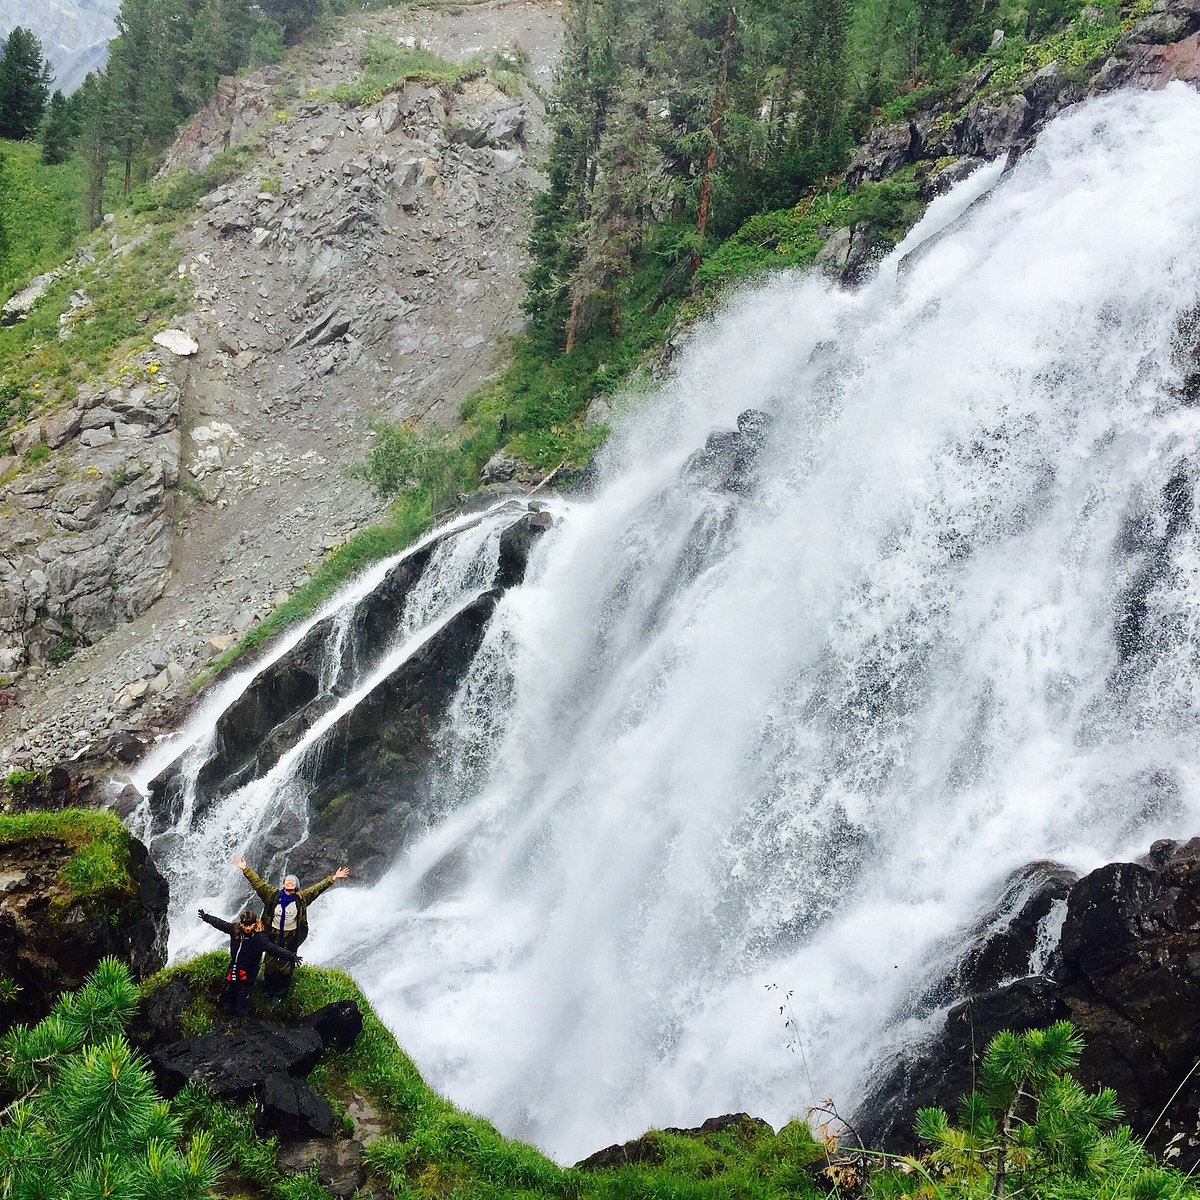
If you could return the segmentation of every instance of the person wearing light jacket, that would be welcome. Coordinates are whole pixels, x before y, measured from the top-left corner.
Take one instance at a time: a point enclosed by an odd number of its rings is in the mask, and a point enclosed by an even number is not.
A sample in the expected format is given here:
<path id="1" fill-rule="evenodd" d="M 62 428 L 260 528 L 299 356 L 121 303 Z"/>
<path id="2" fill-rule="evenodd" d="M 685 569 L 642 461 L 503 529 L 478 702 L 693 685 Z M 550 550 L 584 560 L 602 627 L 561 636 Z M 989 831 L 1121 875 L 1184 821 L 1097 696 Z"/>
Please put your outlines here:
<path id="1" fill-rule="evenodd" d="M 278 890 L 269 884 L 250 867 L 245 858 L 240 856 L 233 859 L 233 865 L 241 870 L 263 904 L 262 919 L 270 941 L 294 954 L 308 935 L 308 905 L 336 882 L 349 877 L 349 868 L 340 867 L 331 875 L 305 889 L 300 889 L 297 876 L 288 874 Z M 286 997 L 292 982 L 294 963 L 272 959 L 267 964 L 262 990 L 269 1004 L 277 1005 Z"/>
<path id="2" fill-rule="evenodd" d="M 271 961 L 282 961 L 291 971 L 299 960 L 294 951 L 273 943 L 266 934 L 262 923 L 253 911 L 245 910 L 234 923 L 228 922 L 199 909 L 199 918 L 230 937 L 230 963 L 226 977 L 228 984 L 225 1004 L 232 1017 L 244 1019 L 248 1014 L 250 996 L 264 953 L 271 956 Z"/>

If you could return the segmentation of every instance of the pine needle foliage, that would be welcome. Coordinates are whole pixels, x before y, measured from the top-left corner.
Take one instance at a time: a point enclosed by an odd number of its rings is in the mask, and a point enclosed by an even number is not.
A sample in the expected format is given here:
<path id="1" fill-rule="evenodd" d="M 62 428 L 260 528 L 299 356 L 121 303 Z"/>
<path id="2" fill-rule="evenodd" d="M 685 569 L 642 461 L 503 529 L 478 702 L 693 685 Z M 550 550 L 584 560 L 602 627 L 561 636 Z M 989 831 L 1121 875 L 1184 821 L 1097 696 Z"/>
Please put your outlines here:
<path id="1" fill-rule="evenodd" d="M 125 1042 L 124 1027 L 136 1008 L 138 992 L 125 965 L 112 958 L 103 960 L 80 991 L 62 995 L 51 1014 L 33 1027 L 16 1026 L 0 1038 L 0 1092 L 9 1102 L 0 1112 L 0 1196 L 10 1200 L 202 1200 L 216 1186 L 225 1166 L 207 1132 L 182 1140 L 182 1121 L 156 1091 L 146 1061 Z"/>
<path id="2" fill-rule="evenodd" d="M 963 1100 L 956 1125 L 942 1108 L 922 1108 L 915 1119 L 915 1132 L 930 1148 L 922 1160 L 904 1169 L 877 1173 L 872 1179 L 871 1193 L 875 1200 L 934 1200 L 1036 1197 L 1040 1200 L 1200 1200 L 1200 1191 L 1179 1172 L 1158 1166 L 1127 1127 L 1117 1125 L 1123 1113 L 1111 1088 L 1089 1093 L 1069 1073 L 1078 1063 L 1084 1044 L 1070 1022 L 1062 1021 L 1044 1030 L 999 1033 L 990 1043 L 982 1059 L 978 1089 Z"/>

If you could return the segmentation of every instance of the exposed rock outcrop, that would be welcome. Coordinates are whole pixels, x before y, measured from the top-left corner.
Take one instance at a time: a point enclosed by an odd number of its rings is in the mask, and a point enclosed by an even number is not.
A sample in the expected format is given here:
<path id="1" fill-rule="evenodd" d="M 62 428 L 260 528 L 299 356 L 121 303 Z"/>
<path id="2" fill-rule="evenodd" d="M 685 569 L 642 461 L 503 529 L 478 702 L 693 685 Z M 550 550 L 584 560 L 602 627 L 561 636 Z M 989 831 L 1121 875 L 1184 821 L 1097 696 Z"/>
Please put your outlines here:
<path id="1" fill-rule="evenodd" d="M 685 478 L 719 490 L 740 494 L 748 492 L 753 485 L 758 457 L 766 441 L 773 419 L 769 414 L 749 408 L 738 415 L 736 430 L 716 430 L 708 436 L 704 448 L 693 453 L 684 465 L 683 472 Z"/>
<path id="2" fill-rule="evenodd" d="M 129 879 L 114 879 L 112 889 L 79 896 L 62 874 L 76 849 L 61 838 L 39 836 L 0 842 L 0 975 L 21 988 L 14 999 L 5 1002 L 0 1019 L 0 1031 L 19 1021 L 31 1025 L 47 1014 L 60 992 L 79 989 L 103 957 L 114 956 L 128 963 L 136 977 L 146 976 L 161 968 L 166 961 L 168 886 L 139 841 L 132 839 Z"/>
<path id="3" fill-rule="evenodd" d="M 157 355 L 145 354 L 131 365 L 122 382 L 103 390 L 81 389 L 73 405 L 45 413 L 13 434 L 14 448 L 23 454 L 38 447 L 57 452 L 0 486 L 3 532 L 0 536 L 0 675 L 14 675 L 67 654 L 146 610 L 162 593 L 171 559 L 173 534 L 168 512 L 169 491 L 179 482 L 179 388 L 166 377 Z"/>
<path id="4" fill-rule="evenodd" d="M 1188 1170 L 1200 1162 L 1200 1079 L 1188 1077 L 1200 1053 L 1200 1028 L 1185 1016 L 1200 1008 L 1200 838 L 1187 843 L 1157 842 L 1143 862 L 1107 864 L 1070 886 L 1068 877 L 1046 873 L 1047 886 L 1035 889 L 1016 917 L 1020 923 L 1037 897 L 1054 904 L 1055 894 L 1067 886 L 1061 941 L 1047 974 L 1032 975 L 980 992 L 953 1006 L 935 1037 L 878 1081 L 855 1121 L 871 1144 L 896 1149 L 912 1145 L 912 1120 L 918 1107 L 934 1104 L 953 1109 L 960 1096 L 971 1090 L 975 1058 L 999 1030 L 1042 1027 L 1059 1019 L 1070 1019 L 1084 1038 L 1085 1051 L 1076 1075 L 1087 1087 L 1113 1086 L 1136 1134 L 1149 1135 L 1161 1111 L 1167 1111 L 1151 1137 L 1151 1148 L 1164 1149 Z M 999 950 L 975 955 L 977 967 L 1002 955 Z M 977 978 L 985 986 L 998 972 L 985 969 Z"/>
<path id="5" fill-rule="evenodd" d="M 856 154 L 846 174 L 846 184 L 853 188 L 864 182 L 877 182 L 914 163 L 928 163 L 922 189 L 928 197 L 943 191 L 976 166 L 1010 151 L 1023 152 L 1047 122 L 1068 106 L 1088 97 L 1127 87 L 1158 89 L 1175 79 L 1200 85 L 1200 4 L 1195 0 L 1158 0 L 1150 12 L 1136 21 L 1102 60 L 1086 72 L 1055 61 L 1022 77 L 1012 88 L 988 90 L 996 67 L 990 65 L 966 84 L 945 108 L 874 129 Z M 1088 20 L 1087 10 L 1077 20 Z"/>
<path id="6" fill-rule="evenodd" d="M 522 580 L 532 546 L 551 523 L 548 513 L 514 506 L 509 525 L 500 536 L 496 566 L 490 588 L 451 617 L 441 628 L 330 725 L 304 766 L 310 808 L 306 833 L 287 817 L 269 833 L 262 851 L 267 872 L 274 870 L 273 858 L 285 851 L 291 868 L 306 876 L 325 874 L 350 856 L 357 873 L 369 878 L 383 868 L 426 807 L 438 725 L 479 646 L 499 595 Z M 189 785 L 195 814 L 202 813 L 214 800 L 266 774 L 347 692 L 362 686 L 365 664 L 378 663 L 394 640 L 404 606 L 442 542 L 458 531 L 434 538 L 399 561 L 357 605 L 340 634 L 335 636 L 336 615 L 320 621 L 291 649 L 263 671 L 218 720 L 208 757 L 192 780 L 177 761 L 151 782 L 151 802 L 157 830 L 167 832 L 177 819 Z"/>

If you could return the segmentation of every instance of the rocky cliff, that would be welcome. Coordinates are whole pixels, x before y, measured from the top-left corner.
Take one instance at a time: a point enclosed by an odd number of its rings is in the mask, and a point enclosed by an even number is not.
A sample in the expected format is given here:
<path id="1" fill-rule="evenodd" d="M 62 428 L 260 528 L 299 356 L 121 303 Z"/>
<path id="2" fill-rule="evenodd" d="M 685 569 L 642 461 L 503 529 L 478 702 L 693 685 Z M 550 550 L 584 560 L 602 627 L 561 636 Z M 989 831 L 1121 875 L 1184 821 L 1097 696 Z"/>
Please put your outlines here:
<path id="1" fill-rule="evenodd" d="M 167 174 L 203 170 L 217 155 L 236 156 L 233 175 L 200 200 L 199 213 L 176 237 L 179 340 L 130 356 L 70 405 L 35 412 L 13 438 L 15 457 L 0 463 L 0 674 L 15 685 L 0 693 L 0 764 L 48 763 L 97 745 L 113 725 L 155 726 L 207 661 L 306 580 L 315 562 L 378 513 L 378 503 L 346 469 L 361 460 L 374 419 L 456 422 L 458 404 L 502 362 L 504 339 L 520 328 L 529 194 L 541 184 L 538 166 L 546 135 L 538 87 L 548 85 L 561 39 L 561 13 L 554 4 L 490 0 L 465 10 L 395 10 L 352 17 L 318 44 L 297 48 L 280 66 L 222 83 L 214 102 L 186 127 L 167 161 Z M 389 47 L 465 64 L 438 84 L 415 79 L 377 90 L 358 86 L 372 54 Z M 76 262 L 5 317 L 17 321 L 82 267 Z M 104 254 L 121 255 L 136 237 L 119 220 Z M 68 321 L 89 319 L 83 294 Z"/>
<path id="2" fill-rule="evenodd" d="M 45 1016 L 60 992 L 79 988 L 101 959 L 112 955 L 128 963 L 137 978 L 160 970 L 166 962 L 168 888 L 140 842 L 128 835 L 111 814 L 73 810 L 57 812 L 0 816 L 0 980 L 16 990 L 5 996 L 0 1011 L 0 1031 L 17 1022 L 33 1023 Z"/>

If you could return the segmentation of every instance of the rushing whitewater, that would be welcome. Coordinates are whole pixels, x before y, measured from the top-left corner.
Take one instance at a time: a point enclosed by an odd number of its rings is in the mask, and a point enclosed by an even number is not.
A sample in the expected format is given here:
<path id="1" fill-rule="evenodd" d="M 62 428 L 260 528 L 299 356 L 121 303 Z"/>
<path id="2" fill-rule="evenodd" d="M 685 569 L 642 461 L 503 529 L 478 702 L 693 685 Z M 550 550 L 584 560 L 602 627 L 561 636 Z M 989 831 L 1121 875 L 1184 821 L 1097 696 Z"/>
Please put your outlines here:
<path id="1" fill-rule="evenodd" d="M 460 1103 L 567 1160 L 653 1125 L 684 1124 L 740 1108 L 780 1122 L 827 1095 L 849 1110 L 881 1055 L 927 1028 L 930 973 L 953 966 L 956 937 L 997 898 L 1010 871 L 1041 857 L 1084 870 L 1200 828 L 1200 550 L 1195 517 L 1200 408 L 1183 386 L 1183 339 L 1195 341 L 1200 279 L 1200 96 L 1175 84 L 1158 94 L 1120 94 L 1071 111 L 978 203 L 897 271 L 898 253 L 864 289 L 846 293 L 811 275 L 785 276 L 743 293 L 717 320 L 697 331 L 671 383 L 621 422 L 602 459 L 603 486 L 592 501 L 554 502 L 558 522 L 537 547 L 524 585 L 505 594 L 444 731 L 439 812 L 378 887 L 337 889 L 321 899 L 305 957 L 350 968 L 431 1081 Z M 750 406 L 774 415 L 755 490 L 747 497 L 709 490 L 680 475 L 688 455 Z M 202 886 L 179 880 L 181 910 L 212 891 L 240 834 L 235 815 L 213 816 L 190 850 L 214 862 Z M 938 204 L 904 250 L 953 217 L 1000 174 L 998 166 Z M 238 808 L 275 803 L 270 776 Z"/>

